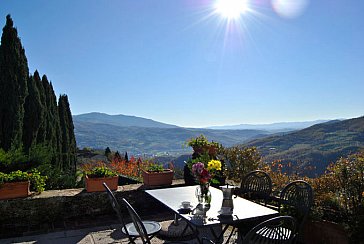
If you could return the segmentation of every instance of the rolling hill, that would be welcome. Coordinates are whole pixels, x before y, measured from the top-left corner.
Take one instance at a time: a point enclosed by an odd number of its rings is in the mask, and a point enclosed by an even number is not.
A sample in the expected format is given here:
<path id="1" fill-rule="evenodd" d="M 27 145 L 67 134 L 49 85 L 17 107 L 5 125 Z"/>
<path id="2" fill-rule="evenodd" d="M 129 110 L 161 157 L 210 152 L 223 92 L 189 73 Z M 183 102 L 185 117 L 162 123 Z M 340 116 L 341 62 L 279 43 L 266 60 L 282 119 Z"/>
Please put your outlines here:
<path id="1" fill-rule="evenodd" d="M 190 153 L 192 149 L 184 147 L 184 143 L 191 138 L 203 134 L 210 140 L 218 141 L 225 146 L 231 146 L 235 144 L 240 144 L 254 138 L 268 135 L 267 131 L 251 130 L 219 130 L 197 129 L 182 128 L 178 127 L 174 128 L 158 128 L 148 127 L 126 126 L 119 126 L 108 124 L 93 123 L 76 120 L 74 122 L 77 145 L 79 148 L 88 147 L 99 149 L 104 149 L 109 146 L 111 150 L 118 150 L 122 152 L 126 151 L 131 154 L 136 155 L 152 155 L 164 153 L 165 154 L 179 155 L 187 152 Z"/>
<path id="2" fill-rule="evenodd" d="M 78 115 L 74 115 L 73 118 L 74 122 L 86 122 L 96 124 L 106 124 L 118 126 L 132 126 L 152 128 L 178 128 L 178 126 L 163 123 L 159 122 L 153 120 L 140 117 L 124 115 L 121 114 L 117 115 L 110 115 L 103 113 L 93 112 L 91 113 L 82 114 Z"/>
<path id="3" fill-rule="evenodd" d="M 315 173 L 319 174 L 323 173 L 328 164 L 337 160 L 339 157 L 344 156 L 364 148 L 364 117 L 357 118 L 340 121 L 330 121 L 325 123 L 314 125 L 308 128 L 278 136 L 270 136 L 265 138 L 253 140 L 245 144 L 247 146 L 256 146 L 264 157 L 266 161 L 271 161 L 279 159 L 285 162 L 291 162 L 300 165 L 300 167 L 311 166 L 316 167 Z"/>

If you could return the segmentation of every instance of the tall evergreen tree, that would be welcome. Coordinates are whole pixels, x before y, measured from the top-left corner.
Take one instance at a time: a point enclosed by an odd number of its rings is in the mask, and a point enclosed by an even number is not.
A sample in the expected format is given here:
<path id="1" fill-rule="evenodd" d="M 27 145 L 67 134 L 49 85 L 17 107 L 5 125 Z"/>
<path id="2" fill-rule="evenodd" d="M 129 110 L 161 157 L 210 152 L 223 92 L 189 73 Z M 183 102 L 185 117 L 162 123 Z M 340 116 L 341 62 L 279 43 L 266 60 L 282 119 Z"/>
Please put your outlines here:
<path id="1" fill-rule="evenodd" d="M 75 171 L 76 167 L 76 142 L 74 132 L 74 128 L 72 116 L 67 95 L 60 95 L 58 103 L 58 109 L 59 113 L 60 125 L 62 136 L 62 140 L 61 144 L 62 148 L 62 165 L 64 170 L 70 170 Z"/>
<path id="2" fill-rule="evenodd" d="M 46 75 L 43 75 L 42 79 L 42 83 L 45 91 L 46 109 L 46 123 L 45 142 L 49 147 L 52 154 L 53 155 L 52 160 L 58 169 L 62 169 L 60 155 L 61 157 L 61 134 L 59 118 L 56 97 L 53 88 L 52 84 L 47 79 Z"/>
<path id="3" fill-rule="evenodd" d="M 42 121 L 44 121 L 43 112 L 43 106 L 40 99 L 40 96 L 36 82 L 32 75 L 28 80 L 28 91 L 29 93 L 25 100 L 24 108 L 25 112 L 24 114 L 23 137 L 23 143 L 25 151 L 28 152 L 30 147 L 37 143 L 37 137 Z"/>
<path id="4" fill-rule="evenodd" d="M 34 83 L 36 86 L 39 94 L 39 98 L 41 105 L 40 117 L 42 118 L 39 125 L 39 128 L 36 139 L 37 144 L 41 144 L 46 145 L 46 139 L 47 121 L 48 117 L 47 116 L 47 106 L 45 90 L 41 79 L 38 71 L 36 70 L 34 73 L 33 77 Z"/>
<path id="5" fill-rule="evenodd" d="M 29 73 L 27 59 L 25 55 L 25 51 L 18 36 L 17 30 L 13 26 L 13 21 L 9 14 L 6 17 L 6 24 L 3 30 L 0 48 L 0 148 L 7 150 L 13 146 L 14 148 L 18 148 L 22 146 L 22 140 L 23 124 L 24 110 L 23 106 L 27 95 L 27 81 Z"/>
<path id="6" fill-rule="evenodd" d="M 108 146 L 105 150 L 104 154 L 107 158 L 108 157 L 111 155 L 111 151 L 109 147 Z"/>

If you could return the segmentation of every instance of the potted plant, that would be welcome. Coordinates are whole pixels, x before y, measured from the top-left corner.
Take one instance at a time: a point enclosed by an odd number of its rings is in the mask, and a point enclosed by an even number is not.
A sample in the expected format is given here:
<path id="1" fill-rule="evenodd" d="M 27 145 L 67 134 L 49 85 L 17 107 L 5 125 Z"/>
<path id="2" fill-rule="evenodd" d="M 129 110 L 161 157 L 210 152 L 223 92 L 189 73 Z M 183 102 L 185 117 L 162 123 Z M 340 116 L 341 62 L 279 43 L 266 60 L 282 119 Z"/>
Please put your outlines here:
<path id="1" fill-rule="evenodd" d="M 160 164 L 156 164 L 152 163 L 144 170 L 142 170 L 142 174 L 144 185 L 149 186 L 168 186 L 172 184 L 173 177 L 174 173 L 172 169 L 166 169 Z"/>
<path id="2" fill-rule="evenodd" d="M 195 177 L 191 171 L 192 169 L 192 165 L 198 162 L 201 162 L 205 164 L 205 166 L 212 160 L 218 160 L 218 156 L 223 152 L 223 148 L 221 144 L 213 141 L 210 142 L 203 134 L 195 138 L 192 138 L 186 142 L 187 146 L 192 147 L 193 151 L 192 158 L 190 158 L 185 162 L 184 171 L 184 179 L 186 185 L 192 185 L 196 184 Z M 225 185 L 225 178 L 223 174 L 224 168 L 225 170 L 224 162 L 220 161 L 222 164 L 222 169 L 214 175 L 212 183 L 214 185 Z"/>
<path id="3" fill-rule="evenodd" d="M 46 176 L 41 176 L 39 172 L 34 168 L 30 173 L 21 171 L 19 170 L 11 172 L 7 174 L 7 173 L 0 172 L 0 200 L 19 198 L 23 197 L 27 197 L 30 193 L 30 187 L 31 183 L 35 191 L 40 193 L 40 192 L 44 191 Z"/>
<path id="4" fill-rule="evenodd" d="M 105 189 L 101 183 L 105 182 L 111 190 L 117 190 L 118 188 L 118 175 L 112 170 L 105 166 L 97 166 L 88 171 L 85 172 L 86 186 L 86 191 L 89 192 L 94 192 L 105 191 Z"/>

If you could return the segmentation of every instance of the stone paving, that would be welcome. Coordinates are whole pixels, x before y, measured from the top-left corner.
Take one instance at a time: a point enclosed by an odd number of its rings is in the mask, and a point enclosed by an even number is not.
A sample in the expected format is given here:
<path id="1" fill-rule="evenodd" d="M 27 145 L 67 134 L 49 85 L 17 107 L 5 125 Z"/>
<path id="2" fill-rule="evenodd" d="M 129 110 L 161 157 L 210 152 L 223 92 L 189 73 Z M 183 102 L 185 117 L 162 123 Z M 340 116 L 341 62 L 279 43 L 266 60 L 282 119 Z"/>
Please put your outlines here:
<path id="1" fill-rule="evenodd" d="M 0 239 L 0 244 L 21 243 L 28 244 L 32 243 L 43 244 L 43 243 L 68 244 L 78 243 L 83 244 L 90 244 L 123 243 L 129 243 L 128 239 L 121 231 L 119 225 L 112 225 L 110 226 L 103 226 L 83 229 L 73 230 L 69 230 L 38 235 L 19 237 L 10 238 L 6 239 Z M 177 243 L 171 240 L 163 240 L 166 238 L 162 236 L 159 236 L 152 239 L 152 244 L 169 243 Z M 213 239 L 209 228 L 199 229 L 199 237 L 206 237 L 210 239 Z M 196 239 L 188 240 L 185 239 L 185 241 L 179 241 L 178 243 L 198 243 Z M 164 227 L 172 224 L 173 220 L 162 221 L 161 223 Z M 230 233 L 231 229 L 228 229 L 225 234 L 225 239 Z M 216 233 L 219 233 L 219 227 L 215 228 Z"/>

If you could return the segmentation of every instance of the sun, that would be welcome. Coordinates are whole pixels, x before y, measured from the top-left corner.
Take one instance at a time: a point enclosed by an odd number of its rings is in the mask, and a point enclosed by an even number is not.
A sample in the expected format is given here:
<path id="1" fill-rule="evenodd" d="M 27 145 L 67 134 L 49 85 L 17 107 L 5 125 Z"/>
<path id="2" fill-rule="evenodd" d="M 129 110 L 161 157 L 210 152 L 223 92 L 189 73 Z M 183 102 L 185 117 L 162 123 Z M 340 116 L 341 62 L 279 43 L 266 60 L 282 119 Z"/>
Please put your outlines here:
<path id="1" fill-rule="evenodd" d="M 240 17 L 240 15 L 241 15 L 248 11 L 248 0 L 217 0 L 215 6 L 215 11 L 219 14 L 225 18 L 230 19 L 236 19 Z"/>

